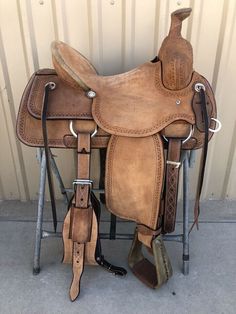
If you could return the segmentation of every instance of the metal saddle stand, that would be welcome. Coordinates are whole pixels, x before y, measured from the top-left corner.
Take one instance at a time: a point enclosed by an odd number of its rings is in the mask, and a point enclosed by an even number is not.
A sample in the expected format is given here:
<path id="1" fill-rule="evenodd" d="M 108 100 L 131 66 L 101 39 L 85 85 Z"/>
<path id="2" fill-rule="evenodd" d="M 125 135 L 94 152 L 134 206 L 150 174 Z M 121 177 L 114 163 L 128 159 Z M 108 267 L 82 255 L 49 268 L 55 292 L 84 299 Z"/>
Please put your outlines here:
<path id="1" fill-rule="evenodd" d="M 189 168 L 192 168 L 195 160 L 195 151 L 184 151 L 181 157 L 182 158 L 183 172 L 183 234 L 165 235 L 162 238 L 166 241 L 173 241 L 182 243 L 183 247 L 183 274 L 188 276 L 189 270 L 189 197 L 188 199 L 189 191 Z M 34 256 L 33 267 L 33 274 L 36 275 L 40 273 L 40 262 L 41 240 L 50 237 L 62 237 L 62 232 L 47 231 L 43 229 L 43 218 L 45 194 L 46 178 L 46 161 L 44 149 L 37 149 L 37 158 L 40 164 L 40 180 L 39 193 L 37 217 L 36 232 Z M 129 240 L 133 239 L 133 234 L 120 234 L 116 233 L 116 217 L 111 213 L 110 226 L 110 233 L 100 233 L 100 239 L 118 239 Z M 53 155 L 50 152 L 50 161 L 53 172 L 58 182 L 62 194 L 67 205 L 69 201 L 68 192 L 71 190 L 65 188 Z M 94 189 L 93 192 L 103 193 L 105 190 L 98 189 Z"/>

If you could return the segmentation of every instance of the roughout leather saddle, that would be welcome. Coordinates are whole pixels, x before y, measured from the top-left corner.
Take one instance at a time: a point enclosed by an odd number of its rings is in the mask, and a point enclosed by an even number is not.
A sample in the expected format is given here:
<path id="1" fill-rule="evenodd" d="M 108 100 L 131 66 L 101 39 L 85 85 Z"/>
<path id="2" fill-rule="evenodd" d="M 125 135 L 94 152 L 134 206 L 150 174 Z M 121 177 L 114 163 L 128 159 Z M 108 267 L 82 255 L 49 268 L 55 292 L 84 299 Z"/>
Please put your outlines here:
<path id="1" fill-rule="evenodd" d="M 64 263 L 72 263 L 73 275 L 70 291 L 70 300 L 75 300 L 80 290 L 80 281 L 85 263 L 94 265 L 98 264 L 119 275 L 125 275 L 126 271 L 122 268 L 109 264 L 102 255 L 99 237 L 99 203 L 92 191 L 92 182 L 90 178 L 90 156 L 91 148 L 107 148 L 105 183 L 106 207 L 116 216 L 136 222 L 137 226 L 128 259 L 131 270 L 138 278 L 150 287 L 155 288 L 159 287 L 170 278 L 172 271 L 170 262 L 162 240 L 162 234 L 173 232 L 175 227 L 180 161 L 181 150 L 202 149 L 202 153 L 195 207 L 195 224 L 199 213 L 199 201 L 204 173 L 208 142 L 216 128 L 216 106 L 212 89 L 205 78 L 193 70 L 193 60 L 191 44 L 181 36 L 182 21 L 190 15 L 191 9 L 179 9 L 171 14 L 171 27 L 168 35 L 164 40 L 157 57 L 152 62 L 147 62 L 128 72 L 112 76 L 99 76 L 95 69 L 87 59 L 65 43 L 57 41 L 52 43 L 52 57 L 55 70 L 40 70 L 33 75 L 24 91 L 18 116 L 17 127 L 18 138 L 26 145 L 45 148 L 48 174 L 50 182 L 49 147 L 76 148 L 78 159 L 77 177 L 73 182 L 75 192 L 63 225 Z M 142 255 L 142 245 L 154 256 L 154 265 Z M 53 201 L 53 189 L 50 183 L 50 194 Z M 53 207 L 54 222 L 56 226 L 56 213 Z"/>

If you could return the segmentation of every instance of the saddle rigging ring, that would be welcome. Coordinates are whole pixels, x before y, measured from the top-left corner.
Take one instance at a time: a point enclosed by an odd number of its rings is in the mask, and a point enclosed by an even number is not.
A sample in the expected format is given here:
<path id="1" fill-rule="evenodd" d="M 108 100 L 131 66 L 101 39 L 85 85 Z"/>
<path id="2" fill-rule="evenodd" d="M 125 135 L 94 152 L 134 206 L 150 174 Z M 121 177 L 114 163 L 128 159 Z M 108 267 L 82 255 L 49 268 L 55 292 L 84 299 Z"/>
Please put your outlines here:
<path id="1" fill-rule="evenodd" d="M 69 127 L 70 131 L 75 138 L 77 138 L 77 134 L 74 130 L 73 125 L 73 121 L 72 119 L 69 123 Z M 93 133 L 91 134 L 91 138 L 95 136 L 97 133 L 98 129 L 97 128 L 97 124 L 96 126 Z"/>
<path id="2" fill-rule="evenodd" d="M 194 128 L 192 124 L 191 127 L 189 134 L 182 142 L 182 144 L 186 143 L 192 136 L 193 132 L 194 132 Z M 164 135 L 162 135 L 166 142 L 169 142 L 168 138 Z"/>
<path id="3" fill-rule="evenodd" d="M 220 122 L 221 121 L 215 118 L 212 118 L 210 119 L 214 121 L 219 125 L 214 129 L 209 128 L 209 131 L 215 133 L 219 132 L 220 131 L 222 127 L 222 123 Z"/>

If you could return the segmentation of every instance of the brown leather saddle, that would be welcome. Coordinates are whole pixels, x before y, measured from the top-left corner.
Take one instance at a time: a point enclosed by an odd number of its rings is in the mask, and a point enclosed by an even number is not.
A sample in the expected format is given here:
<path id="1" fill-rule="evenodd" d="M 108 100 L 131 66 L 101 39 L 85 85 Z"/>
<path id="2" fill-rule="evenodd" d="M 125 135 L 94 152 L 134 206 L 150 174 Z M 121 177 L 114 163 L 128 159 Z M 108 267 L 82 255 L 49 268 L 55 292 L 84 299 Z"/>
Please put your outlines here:
<path id="1" fill-rule="evenodd" d="M 90 179 L 90 158 L 91 148 L 107 148 L 105 183 L 106 207 L 116 216 L 136 222 L 137 225 L 129 256 L 129 265 L 135 275 L 150 287 L 159 287 L 168 280 L 172 273 L 171 265 L 162 240 L 162 234 L 173 232 L 175 227 L 180 161 L 181 150 L 202 149 L 202 153 L 195 207 L 195 222 L 197 222 L 199 202 L 204 173 L 208 143 L 216 127 L 216 105 L 212 90 L 208 82 L 204 77 L 193 70 L 193 60 L 191 44 L 181 36 L 182 21 L 190 15 L 192 9 L 181 9 L 172 13 L 170 32 L 163 42 L 158 55 L 153 61 L 147 62 L 128 72 L 112 76 L 99 76 L 89 61 L 78 52 L 63 42 L 52 42 L 52 57 L 55 70 L 40 70 L 33 75 L 24 91 L 18 116 L 17 127 L 18 138 L 27 145 L 45 148 L 47 154 L 50 147 L 73 148 L 77 150 L 78 161 L 77 178 L 73 181 L 75 192 L 63 225 L 64 262 L 72 263 L 73 275 L 70 291 L 70 299 L 74 301 L 79 294 L 81 277 L 85 263 L 103 266 L 115 274 L 123 275 L 127 272 L 123 269 L 109 264 L 103 257 L 99 240 L 99 204 L 92 191 L 92 183 Z M 145 246 L 154 258 L 154 264 L 144 257 L 141 246 Z"/>

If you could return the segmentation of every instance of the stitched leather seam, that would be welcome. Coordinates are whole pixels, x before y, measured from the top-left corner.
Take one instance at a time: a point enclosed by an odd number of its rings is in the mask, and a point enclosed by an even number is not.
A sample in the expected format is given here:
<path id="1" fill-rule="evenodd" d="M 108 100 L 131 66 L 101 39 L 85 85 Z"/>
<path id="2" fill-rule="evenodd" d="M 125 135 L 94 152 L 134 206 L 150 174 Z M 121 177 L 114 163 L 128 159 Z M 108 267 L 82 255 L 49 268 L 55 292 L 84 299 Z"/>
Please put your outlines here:
<path id="1" fill-rule="evenodd" d="M 113 162 L 115 154 L 115 148 L 117 143 L 119 139 L 119 136 L 116 136 L 112 135 L 108 146 L 108 150 L 109 158 L 107 158 L 106 171 L 107 175 L 106 176 L 106 184 L 105 186 L 107 207 L 113 214 L 117 215 L 117 213 L 111 209 L 115 206 L 112 202 L 112 196 L 110 200 L 110 196 L 112 195 L 112 179 L 113 175 L 112 171 L 113 167 Z M 154 192 L 153 199 L 152 214 L 149 221 L 149 225 L 146 226 L 154 229 L 156 228 L 157 218 L 159 213 L 157 210 L 159 194 L 162 188 L 162 184 L 161 183 L 162 177 L 160 176 L 161 172 L 161 154 L 160 150 L 156 150 L 159 145 L 159 140 L 156 136 L 152 136 L 154 142 L 155 141 L 156 142 L 154 146 L 157 153 L 156 156 L 157 158 L 158 168 L 156 167 L 155 183 L 156 189 Z M 144 223 L 138 220 L 134 220 L 134 217 L 126 216 L 122 216 L 119 212 L 119 217 L 121 218 L 131 220 L 142 224 Z"/>
<path id="2" fill-rule="evenodd" d="M 136 130 L 132 130 L 125 128 L 120 127 L 112 126 L 103 119 L 100 113 L 100 102 L 98 96 L 96 99 L 95 111 L 95 115 L 98 120 L 100 123 L 100 127 L 104 129 L 105 128 L 109 130 L 108 132 L 114 131 L 115 132 L 130 134 L 137 134 L 143 135 L 147 133 L 156 132 L 154 131 L 158 132 L 160 125 L 163 128 L 169 124 L 171 122 L 173 122 L 178 119 L 179 120 L 183 119 L 190 123 L 194 123 L 194 118 L 192 115 L 186 114 L 171 114 L 169 115 L 165 118 L 155 125 L 149 128 L 142 129 Z"/>
<path id="3" fill-rule="evenodd" d="M 107 183 L 105 187 L 107 189 L 106 198 L 107 206 L 111 211 L 112 203 L 110 199 L 110 196 L 112 192 L 112 169 L 114 152 L 115 148 L 115 144 L 117 143 L 117 139 L 119 139 L 115 136 L 111 136 L 107 150 L 107 155 L 109 152 L 109 159 L 107 156 L 106 161 L 107 166 L 106 173 L 106 177 L 105 175 L 106 180 L 106 184 Z M 106 190 L 105 191 L 106 193 Z"/>

